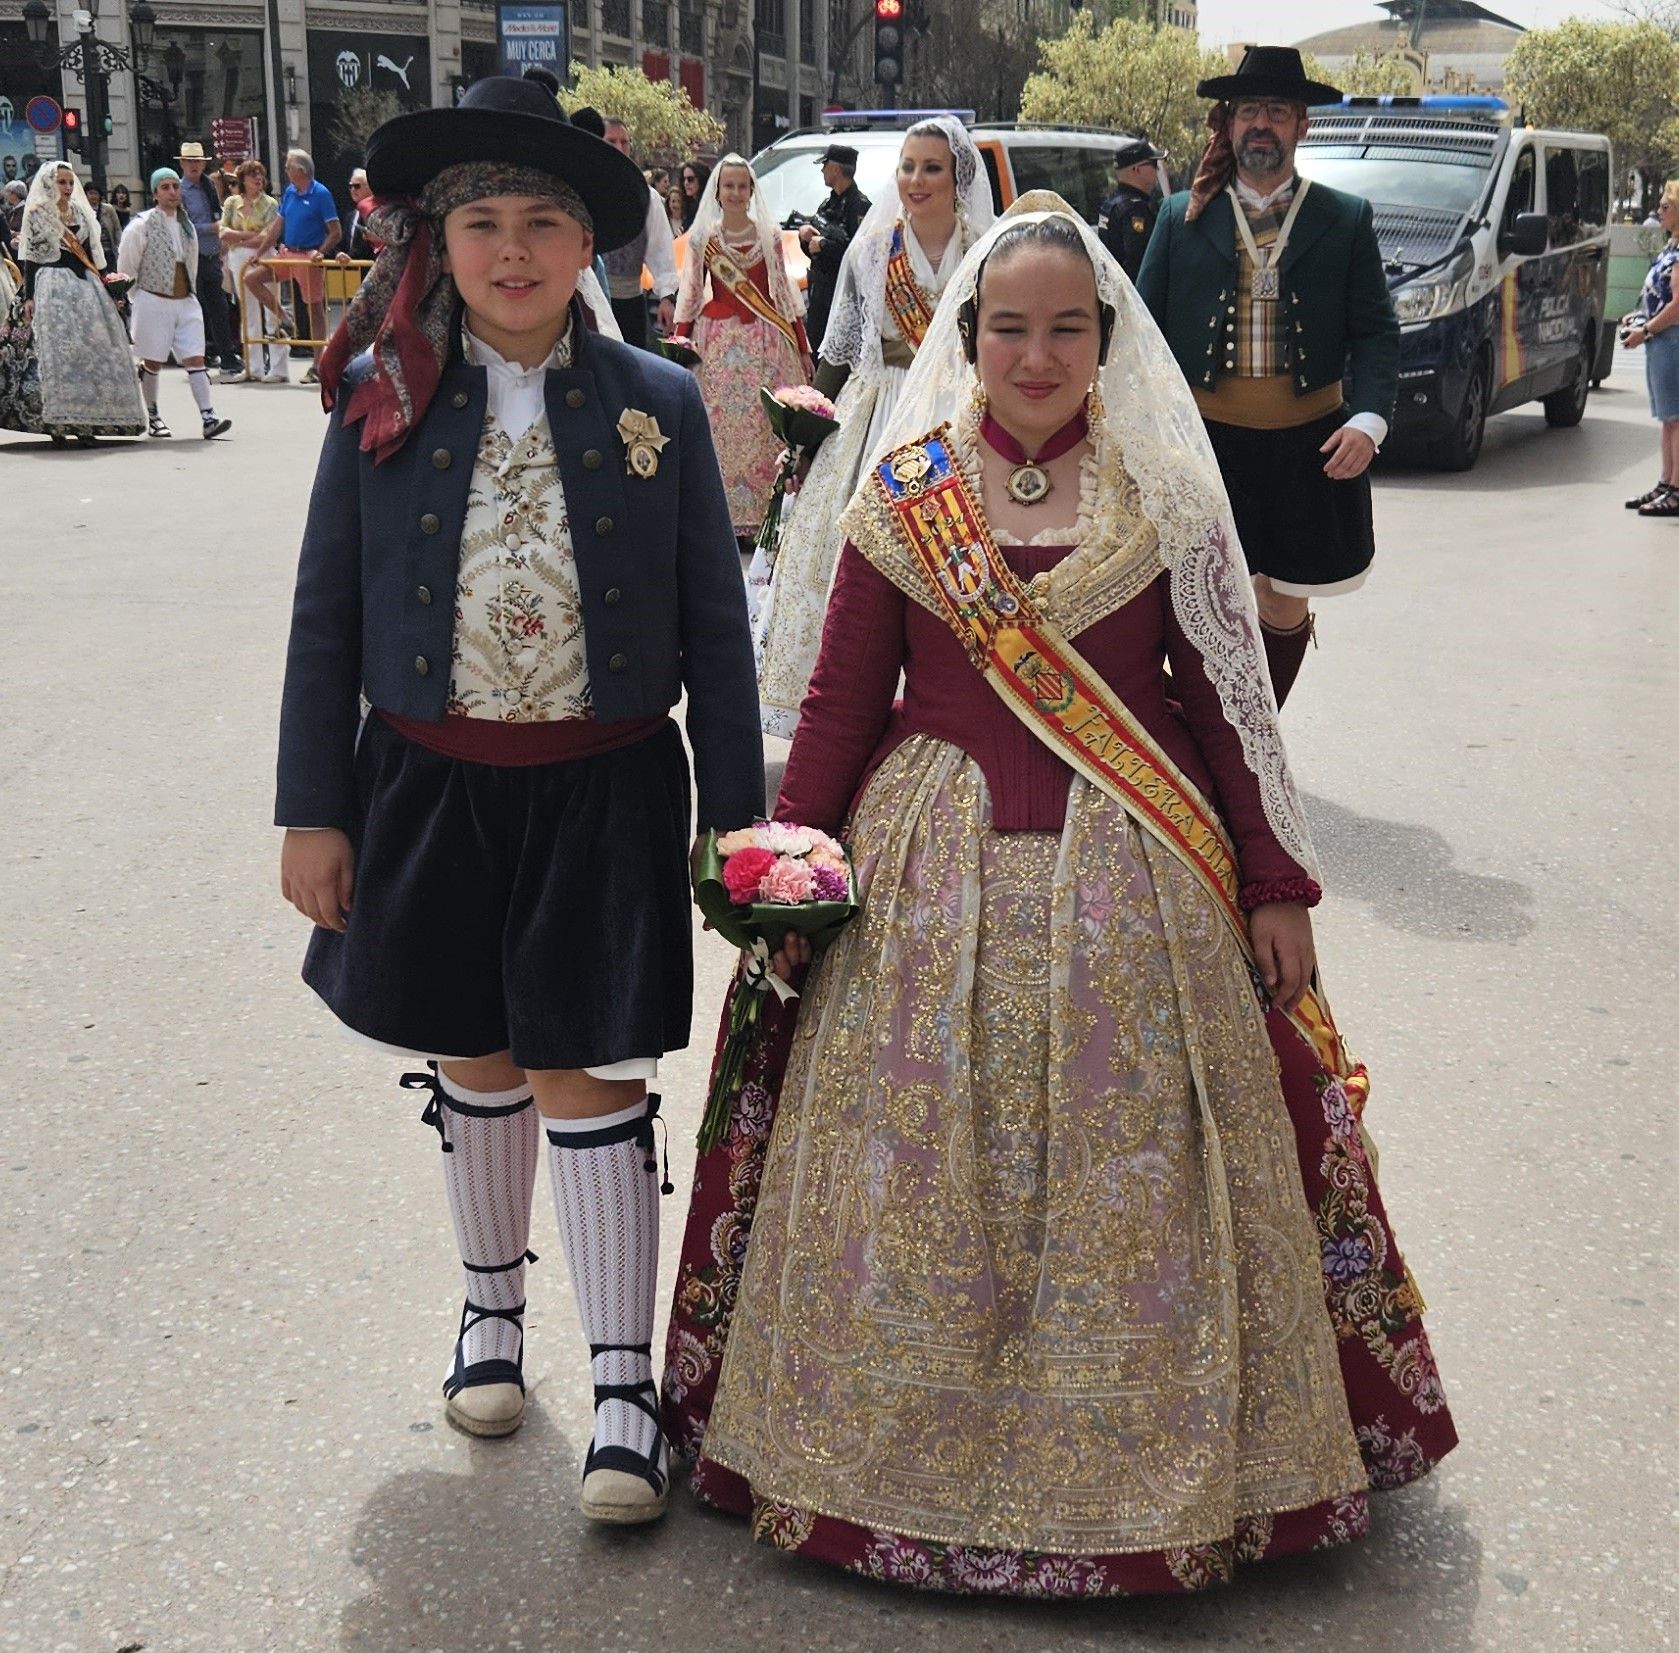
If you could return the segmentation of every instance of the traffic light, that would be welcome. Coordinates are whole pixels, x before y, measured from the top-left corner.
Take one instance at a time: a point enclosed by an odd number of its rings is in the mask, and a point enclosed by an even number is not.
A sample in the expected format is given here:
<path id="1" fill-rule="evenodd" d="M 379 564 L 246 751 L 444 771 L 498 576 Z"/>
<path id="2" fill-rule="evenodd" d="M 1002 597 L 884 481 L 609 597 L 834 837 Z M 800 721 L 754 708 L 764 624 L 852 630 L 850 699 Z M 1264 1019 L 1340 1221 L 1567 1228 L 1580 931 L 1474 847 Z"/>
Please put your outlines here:
<path id="1" fill-rule="evenodd" d="M 78 154 L 84 153 L 84 130 L 82 113 L 79 109 L 66 107 L 62 112 L 62 129 L 65 145 L 68 151 Z"/>
<path id="2" fill-rule="evenodd" d="M 874 80 L 879 84 L 895 87 L 902 80 L 905 27 L 905 0 L 874 0 Z"/>

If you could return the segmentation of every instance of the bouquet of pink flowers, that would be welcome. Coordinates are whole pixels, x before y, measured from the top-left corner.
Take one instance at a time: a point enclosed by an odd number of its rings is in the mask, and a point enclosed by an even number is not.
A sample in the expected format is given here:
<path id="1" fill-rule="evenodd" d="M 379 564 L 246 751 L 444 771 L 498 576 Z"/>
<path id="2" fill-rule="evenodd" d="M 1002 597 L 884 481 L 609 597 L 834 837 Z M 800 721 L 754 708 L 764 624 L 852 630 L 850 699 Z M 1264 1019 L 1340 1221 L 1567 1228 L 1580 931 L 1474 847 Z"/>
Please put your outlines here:
<path id="1" fill-rule="evenodd" d="M 715 1145 L 725 1133 L 752 1036 L 761 1018 L 764 994 L 772 989 L 783 1003 L 798 995 L 771 970 L 770 960 L 790 932 L 806 936 L 817 949 L 829 942 L 858 911 L 852 868 L 842 844 L 815 828 L 768 821 L 725 834 L 708 833 L 695 874 L 696 902 L 713 930 L 749 955 L 742 961 L 741 980 L 732 995 L 729 1033 L 720 1054 L 698 1140 L 701 1153 Z"/>
<path id="2" fill-rule="evenodd" d="M 110 272 L 103 275 L 102 283 L 114 303 L 119 304 L 127 297 L 134 283 L 132 278 L 118 272 Z"/>
<path id="3" fill-rule="evenodd" d="M 783 505 L 790 483 L 801 462 L 814 455 L 820 446 L 839 426 L 832 403 L 809 385 L 782 385 L 773 392 L 763 388 L 760 392 L 761 404 L 773 431 L 784 445 L 781 463 L 756 540 L 756 547 L 763 552 L 766 576 L 772 570 L 779 543 Z"/>

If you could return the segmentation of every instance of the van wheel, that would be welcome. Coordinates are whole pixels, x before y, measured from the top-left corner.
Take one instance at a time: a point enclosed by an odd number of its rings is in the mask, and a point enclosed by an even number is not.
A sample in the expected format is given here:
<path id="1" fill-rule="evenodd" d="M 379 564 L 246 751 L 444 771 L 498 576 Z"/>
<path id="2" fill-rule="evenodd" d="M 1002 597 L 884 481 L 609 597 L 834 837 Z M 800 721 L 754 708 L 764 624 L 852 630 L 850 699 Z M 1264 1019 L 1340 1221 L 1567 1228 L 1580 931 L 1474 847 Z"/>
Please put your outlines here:
<path id="1" fill-rule="evenodd" d="M 1465 389 L 1456 424 L 1450 435 L 1433 445 L 1428 451 L 1429 462 L 1438 469 L 1465 473 L 1475 465 L 1483 444 L 1490 394 L 1491 369 L 1489 359 L 1483 354 L 1478 359 Z"/>
<path id="2" fill-rule="evenodd" d="M 1589 337 L 1583 347 L 1578 373 L 1572 385 L 1542 398 L 1542 405 L 1547 423 L 1554 428 L 1572 428 L 1579 425 L 1586 409 L 1592 372 L 1595 364 L 1595 346 Z"/>

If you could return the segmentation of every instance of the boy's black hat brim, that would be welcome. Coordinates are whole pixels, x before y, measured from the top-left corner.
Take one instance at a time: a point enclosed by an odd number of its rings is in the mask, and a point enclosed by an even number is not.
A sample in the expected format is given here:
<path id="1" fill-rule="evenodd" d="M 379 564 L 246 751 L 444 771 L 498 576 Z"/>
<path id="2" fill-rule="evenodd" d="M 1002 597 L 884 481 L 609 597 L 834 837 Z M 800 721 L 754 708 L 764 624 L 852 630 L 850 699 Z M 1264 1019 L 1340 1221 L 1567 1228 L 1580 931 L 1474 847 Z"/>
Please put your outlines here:
<path id="1" fill-rule="evenodd" d="M 635 162 L 603 140 L 572 125 L 549 94 L 534 82 L 492 76 L 469 89 L 461 106 L 450 109 L 429 109 L 399 116 L 379 127 L 370 137 L 365 163 L 369 187 L 378 198 L 415 197 L 444 169 L 460 163 L 484 162 L 530 168 L 559 177 L 581 198 L 591 217 L 596 252 L 610 252 L 634 240 L 643 231 L 648 211 L 648 185 Z"/>

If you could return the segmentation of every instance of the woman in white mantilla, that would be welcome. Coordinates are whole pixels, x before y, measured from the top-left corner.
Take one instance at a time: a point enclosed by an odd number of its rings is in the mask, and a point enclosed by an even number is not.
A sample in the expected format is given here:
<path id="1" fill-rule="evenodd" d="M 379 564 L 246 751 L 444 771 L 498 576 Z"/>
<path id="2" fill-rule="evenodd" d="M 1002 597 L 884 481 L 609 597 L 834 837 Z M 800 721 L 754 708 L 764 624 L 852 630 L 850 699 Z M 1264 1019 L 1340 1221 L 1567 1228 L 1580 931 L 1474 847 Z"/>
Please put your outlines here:
<path id="1" fill-rule="evenodd" d="M 146 421 L 127 335 L 102 279 L 108 260 L 98 220 L 71 165 L 64 163 L 39 167 L 31 183 L 19 235 L 19 256 L 24 279 L 22 325 L 10 328 L 5 346 L 8 362 L 0 368 L 0 423 L 9 428 L 47 434 L 60 446 L 73 437 L 88 446 L 99 436 L 144 434 Z"/>
<path id="2" fill-rule="evenodd" d="M 808 381 L 813 366 L 802 320 L 804 305 L 785 268 L 780 230 L 745 158 L 731 153 L 720 160 L 708 179 L 689 237 L 688 252 L 676 305 L 674 342 L 689 344 L 701 358 L 696 374 L 708 413 L 737 538 L 748 541 L 757 533 L 776 476 L 780 446 L 763 411 L 758 391 Z"/>
<path id="3" fill-rule="evenodd" d="M 748 578 L 756 600 L 755 630 L 763 727 L 767 733 L 791 737 L 815 662 L 840 542 L 836 520 L 854 492 L 866 458 L 874 451 L 943 293 L 966 252 L 995 218 L 988 176 L 973 139 L 953 116 L 918 122 L 907 130 L 892 186 L 874 203 L 847 251 L 825 335 L 820 342 L 817 387 L 835 401 L 841 428 L 823 444 L 788 510 L 773 570 L 757 557 Z"/>
<path id="4" fill-rule="evenodd" d="M 701 1498 L 751 1518 L 756 1539 L 877 1579 L 971 1593 L 1080 1596 L 1198 1590 L 1249 1562 L 1346 1542 L 1368 1529 L 1367 1492 L 1419 1477 L 1456 1442 L 1413 1285 L 1388 1230 L 1357 1119 L 1369 1079 L 1347 1055 L 1313 980 L 1314 853 L 1278 732 L 1253 597 L 1218 471 L 1191 396 L 1148 313 L 1103 245 L 1057 196 L 1033 195 L 981 239 L 956 273 L 840 530 L 844 537 L 822 646 L 775 812 L 777 820 L 848 834 L 863 910 L 811 969 L 796 1005 L 766 1012 L 724 1140 L 700 1159 L 666 1352 L 665 1427 Z M 810 957 L 796 937 L 776 957 L 783 974 Z"/>

